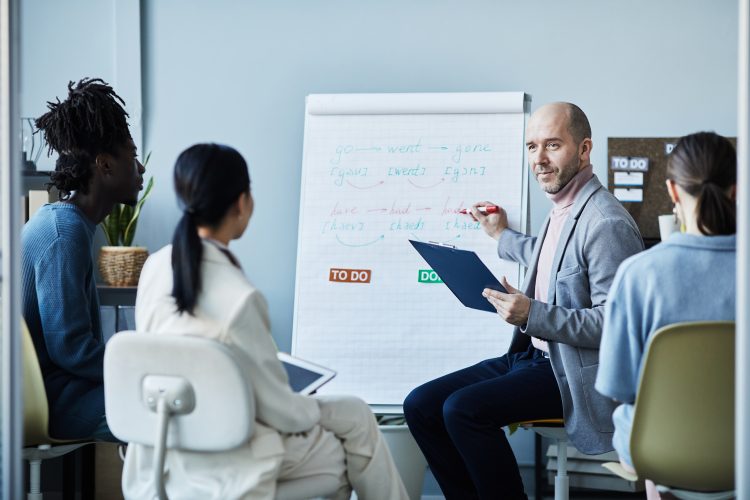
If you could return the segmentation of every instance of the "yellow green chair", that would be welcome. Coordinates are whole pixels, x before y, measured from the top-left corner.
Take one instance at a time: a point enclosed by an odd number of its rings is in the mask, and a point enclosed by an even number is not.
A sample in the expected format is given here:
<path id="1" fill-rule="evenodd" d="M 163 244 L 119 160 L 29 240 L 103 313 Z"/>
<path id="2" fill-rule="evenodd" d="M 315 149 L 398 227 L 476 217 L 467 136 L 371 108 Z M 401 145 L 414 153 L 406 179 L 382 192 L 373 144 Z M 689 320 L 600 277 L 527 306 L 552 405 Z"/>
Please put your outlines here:
<path id="1" fill-rule="evenodd" d="M 699 498 L 702 492 L 710 492 L 710 498 L 732 498 L 734 486 L 734 356 L 735 323 L 726 321 L 680 323 L 666 326 L 656 331 L 648 342 L 636 399 L 630 445 L 630 452 L 637 475 L 669 489 L 671 493 L 679 498 Z M 608 463 L 604 467 L 629 480 L 637 479 L 616 463 Z"/>
<path id="2" fill-rule="evenodd" d="M 24 393 L 24 440 L 23 459 L 29 462 L 29 491 L 27 495 L 27 500 L 42 500 L 41 485 L 41 462 L 46 459 L 55 458 L 71 452 L 80 447 L 93 442 L 90 441 L 77 441 L 53 439 L 48 435 L 48 402 L 40 367 L 34 346 L 27 325 L 23 321 L 21 326 L 22 336 L 23 375 Z"/>

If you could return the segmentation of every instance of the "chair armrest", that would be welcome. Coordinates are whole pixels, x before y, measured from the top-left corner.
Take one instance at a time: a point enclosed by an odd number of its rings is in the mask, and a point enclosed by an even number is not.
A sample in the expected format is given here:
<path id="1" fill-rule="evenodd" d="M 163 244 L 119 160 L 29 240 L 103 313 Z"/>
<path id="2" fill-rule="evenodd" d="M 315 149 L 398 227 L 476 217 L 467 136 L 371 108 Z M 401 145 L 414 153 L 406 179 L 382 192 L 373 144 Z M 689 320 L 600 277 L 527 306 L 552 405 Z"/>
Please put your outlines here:
<path id="1" fill-rule="evenodd" d="M 628 481 L 635 482 L 639 479 L 637 475 L 628 471 L 618 462 L 606 462 L 601 465 L 614 474 Z"/>

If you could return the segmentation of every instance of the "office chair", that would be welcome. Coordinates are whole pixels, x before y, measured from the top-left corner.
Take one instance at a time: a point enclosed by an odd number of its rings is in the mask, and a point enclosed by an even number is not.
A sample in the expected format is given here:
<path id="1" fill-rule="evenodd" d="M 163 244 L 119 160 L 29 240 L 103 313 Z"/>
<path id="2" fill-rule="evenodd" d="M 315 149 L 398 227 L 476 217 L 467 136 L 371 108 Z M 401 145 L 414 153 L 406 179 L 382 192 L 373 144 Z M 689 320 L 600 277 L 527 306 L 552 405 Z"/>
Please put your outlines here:
<path id="1" fill-rule="evenodd" d="M 24 440 L 23 457 L 29 464 L 29 490 L 27 494 L 27 500 L 42 500 L 41 483 L 41 464 L 43 460 L 54 458 L 67 454 L 85 445 L 94 443 L 92 441 L 70 440 L 61 440 L 51 438 L 48 433 L 48 423 L 49 413 L 47 396 L 36 352 L 25 321 L 22 321 L 21 329 L 22 335 L 23 376 L 24 392 Z"/>
<path id="2" fill-rule="evenodd" d="M 107 344 L 104 361 L 105 407 L 110 429 L 115 436 L 124 441 L 154 448 L 153 471 L 154 495 L 161 500 L 167 499 L 164 478 L 165 456 L 169 449 L 219 453 L 246 444 L 254 432 L 255 410 L 253 390 L 241 367 L 242 359 L 227 346 L 215 340 L 193 336 L 148 334 L 125 331 L 114 335 Z M 338 487 L 338 478 L 332 475 L 322 474 L 302 479 L 278 482 L 277 499 L 292 500 L 333 495 Z"/>
<path id="3" fill-rule="evenodd" d="M 637 475 L 650 480 L 679 498 L 703 498 L 702 492 L 714 492 L 706 495 L 711 498 L 733 498 L 734 480 L 734 381 L 735 323 L 727 321 L 677 323 L 658 329 L 648 342 L 635 403 L 633 424 L 630 441 L 630 452 Z M 609 463 L 604 466 L 631 481 L 634 475 L 626 473 L 619 463 Z"/>
<path id="4" fill-rule="evenodd" d="M 513 426 L 519 426 L 524 429 L 531 430 L 543 437 L 554 439 L 556 443 L 557 451 L 557 471 L 555 477 L 554 500 L 568 500 L 569 496 L 569 479 L 567 473 L 567 449 L 568 437 L 564 425 L 563 419 L 537 419 L 515 423 Z M 541 498 L 539 491 L 536 491 L 536 497 Z M 538 489 L 540 486 L 539 481 L 535 481 Z"/>

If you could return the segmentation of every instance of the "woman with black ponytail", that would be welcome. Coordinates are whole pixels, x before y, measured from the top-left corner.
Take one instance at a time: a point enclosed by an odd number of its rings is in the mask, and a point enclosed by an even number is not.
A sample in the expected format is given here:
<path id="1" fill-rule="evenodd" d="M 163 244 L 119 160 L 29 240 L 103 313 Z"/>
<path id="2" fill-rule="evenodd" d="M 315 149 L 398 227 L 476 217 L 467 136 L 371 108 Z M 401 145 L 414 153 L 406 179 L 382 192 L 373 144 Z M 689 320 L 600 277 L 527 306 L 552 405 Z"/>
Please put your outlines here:
<path id="1" fill-rule="evenodd" d="M 363 499 L 406 499 L 407 495 L 369 407 L 358 398 L 343 396 L 311 397 L 292 392 L 271 335 L 267 305 L 263 296 L 246 278 L 237 259 L 228 248 L 230 241 L 242 236 L 253 213 L 254 206 L 246 163 L 236 149 L 216 144 L 197 144 L 182 152 L 176 162 L 174 172 L 175 189 L 182 213 L 171 244 L 149 257 L 141 273 L 136 304 L 136 327 L 140 331 L 156 334 L 182 334 L 209 337 L 240 350 L 247 360 L 246 371 L 254 389 L 256 405 L 256 430 L 248 445 L 220 454 L 170 452 L 167 456 L 168 474 L 166 488 L 170 498 L 274 498 L 276 481 L 302 478 L 314 474 L 330 474 L 339 478 L 340 486 L 336 498 L 349 498 L 352 486 Z M 151 450 L 137 445 L 130 445 L 123 472 L 123 487 L 126 498 L 145 498 L 152 487 Z"/>
<path id="2" fill-rule="evenodd" d="M 608 296 L 600 352 L 600 361 L 596 385 L 597 391 L 622 403 L 613 414 L 615 429 L 613 444 L 624 467 L 632 469 L 629 442 L 640 369 L 648 339 L 658 329 L 669 324 L 690 321 L 735 320 L 736 186 L 737 166 L 735 149 L 727 139 L 714 133 L 702 132 L 682 137 L 668 158 L 666 188 L 674 205 L 675 214 L 684 232 L 673 234 L 664 242 L 623 262 L 618 270 Z M 656 498 L 658 494 L 651 483 L 648 498 Z"/>

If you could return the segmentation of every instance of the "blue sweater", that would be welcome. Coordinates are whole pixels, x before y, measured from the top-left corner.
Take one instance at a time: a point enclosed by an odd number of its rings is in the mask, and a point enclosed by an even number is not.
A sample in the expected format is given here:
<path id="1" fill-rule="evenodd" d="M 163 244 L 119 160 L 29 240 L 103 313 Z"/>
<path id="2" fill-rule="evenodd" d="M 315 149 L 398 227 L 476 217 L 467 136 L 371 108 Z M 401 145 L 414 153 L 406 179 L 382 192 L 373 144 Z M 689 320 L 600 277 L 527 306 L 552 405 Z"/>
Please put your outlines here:
<path id="1" fill-rule="evenodd" d="M 736 261 L 736 235 L 709 237 L 677 233 L 672 235 L 664 242 L 623 262 L 618 270 L 608 295 L 600 352 L 600 363 L 595 387 L 601 393 L 623 403 L 614 410 L 613 419 L 615 427 L 613 445 L 621 459 L 632 466 L 629 448 L 634 406 L 642 363 L 648 339 L 660 327 L 679 322 L 692 321 L 735 320 Z"/>
<path id="2" fill-rule="evenodd" d="M 23 229 L 21 242 L 22 254 L 22 310 L 35 346 L 46 388 L 50 412 L 49 433 L 54 438 L 78 438 L 91 436 L 104 415 L 103 376 L 104 344 L 101 340 L 101 328 L 92 254 L 92 244 L 96 226 L 75 205 L 59 202 L 52 204 L 44 205 Z"/>

